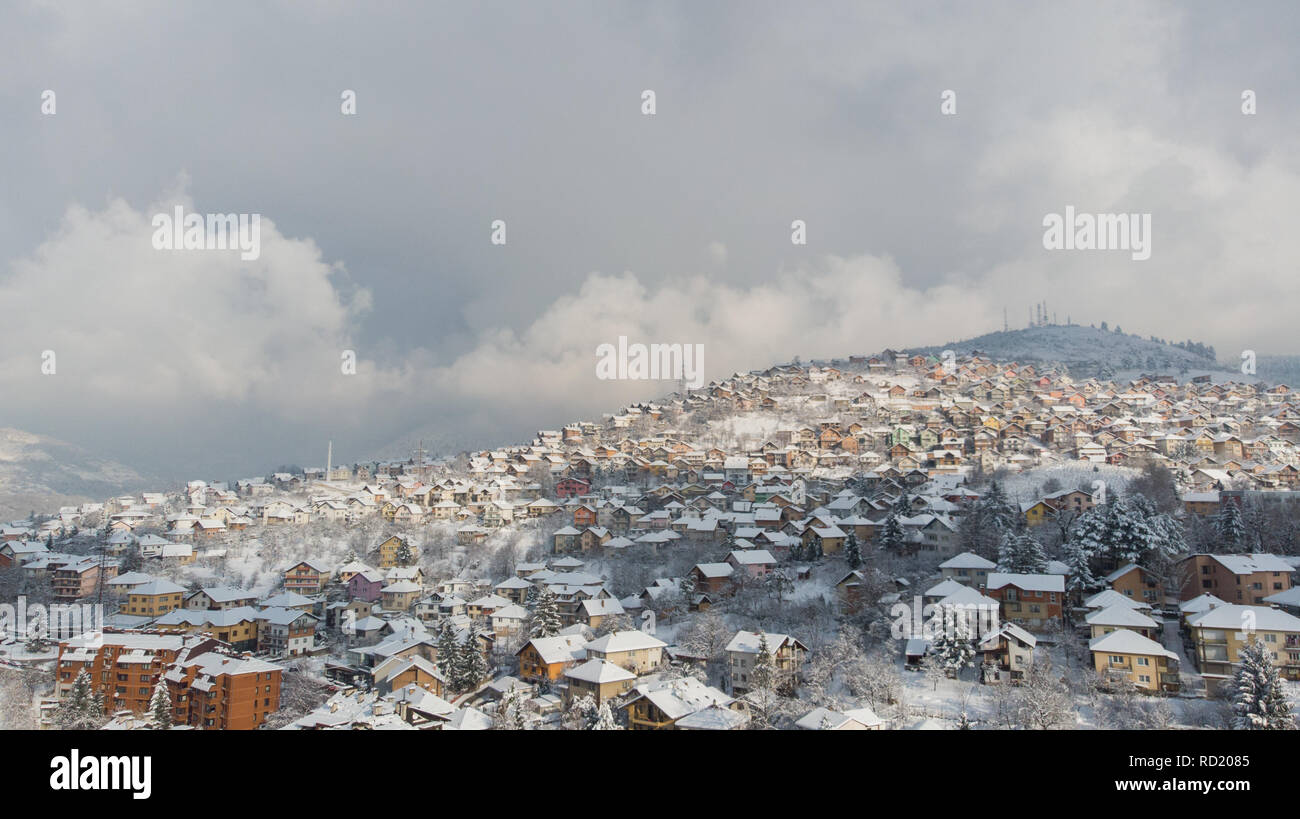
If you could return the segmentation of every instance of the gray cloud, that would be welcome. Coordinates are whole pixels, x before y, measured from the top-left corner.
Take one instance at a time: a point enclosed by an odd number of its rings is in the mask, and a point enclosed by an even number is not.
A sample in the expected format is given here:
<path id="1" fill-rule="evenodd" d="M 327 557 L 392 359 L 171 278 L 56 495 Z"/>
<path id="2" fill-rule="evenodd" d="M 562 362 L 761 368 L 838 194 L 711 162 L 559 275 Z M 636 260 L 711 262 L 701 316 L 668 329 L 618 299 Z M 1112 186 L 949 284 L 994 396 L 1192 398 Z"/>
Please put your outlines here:
<path id="1" fill-rule="evenodd" d="M 1042 297 L 1082 322 L 1106 320 L 1132 331 L 1277 352 L 1296 352 L 1288 307 L 1295 303 L 1293 205 L 1297 200 L 1295 11 L 1288 3 L 1238 9 L 1159 3 L 947 6 L 718 4 L 596 6 L 275 4 L 267 8 L 191 8 L 158 3 L 120 9 L 24 6 L 0 32 L 3 157 L 10 196 L 0 200 L 0 365 L 6 421 L 179 475 L 314 460 L 330 434 L 344 457 L 361 457 L 418 429 L 476 443 L 505 439 L 659 392 L 659 385 L 594 382 L 594 345 L 621 335 L 706 344 L 709 377 L 775 360 L 944 341 L 1000 326 L 1003 305 L 1016 323 Z M 177 180 L 197 211 L 262 213 L 265 255 L 253 266 L 220 254 L 183 260 L 136 242 L 154 206 L 177 195 Z M 1151 211 L 1156 232 L 1153 258 L 1043 252 L 1040 220 L 1070 203 L 1086 211 Z M 40 380 L 32 350 L 59 350 L 60 375 Z M 362 364 L 352 380 L 338 376 L 339 348 L 356 348 Z M 809 246 L 789 244 L 791 219 L 809 222 Z M 958 116 L 939 116 L 939 92 L 957 90 Z M 1242 88 L 1259 93 L 1259 115 L 1240 115 Z M 358 92 L 358 116 L 339 115 L 342 89 Z M 489 244 L 489 222 L 507 220 L 509 244 Z M 58 92 L 58 114 L 40 116 L 40 91 Z M 658 93 L 656 117 L 638 113 L 643 88 Z"/>

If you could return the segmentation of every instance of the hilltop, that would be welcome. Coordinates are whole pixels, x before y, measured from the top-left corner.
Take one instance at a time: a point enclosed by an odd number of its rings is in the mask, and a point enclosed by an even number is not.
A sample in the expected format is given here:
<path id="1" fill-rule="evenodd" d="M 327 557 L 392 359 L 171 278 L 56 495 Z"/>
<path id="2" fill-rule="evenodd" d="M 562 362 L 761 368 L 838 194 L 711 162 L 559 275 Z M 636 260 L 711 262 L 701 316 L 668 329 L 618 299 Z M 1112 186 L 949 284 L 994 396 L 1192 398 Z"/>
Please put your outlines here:
<path id="1" fill-rule="evenodd" d="M 933 346 L 910 349 L 906 352 L 937 356 L 950 349 L 959 356 L 977 353 L 1002 361 L 1062 363 L 1078 376 L 1093 376 L 1104 364 L 1113 371 L 1136 370 L 1147 372 L 1170 371 L 1185 373 L 1195 370 L 1212 371 L 1225 369 L 1215 360 L 1213 349 L 1190 345 L 1191 349 L 1135 335 L 1079 325 L 1043 325 L 1014 330 L 995 332 L 969 339 Z"/>

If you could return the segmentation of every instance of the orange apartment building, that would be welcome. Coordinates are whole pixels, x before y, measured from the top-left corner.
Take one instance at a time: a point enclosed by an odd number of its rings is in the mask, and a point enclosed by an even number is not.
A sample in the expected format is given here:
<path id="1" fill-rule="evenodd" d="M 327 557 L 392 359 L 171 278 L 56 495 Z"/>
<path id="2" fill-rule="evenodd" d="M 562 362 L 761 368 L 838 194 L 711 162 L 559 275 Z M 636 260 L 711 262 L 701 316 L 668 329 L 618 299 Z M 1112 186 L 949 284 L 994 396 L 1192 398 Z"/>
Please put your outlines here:
<path id="1" fill-rule="evenodd" d="M 185 644 L 182 636 L 132 632 L 82 636 L 61 642 L 56 667 L 55 697 L 62 700 L 82 669 L 89 674 L 95 692 L 102 697 L 106 711 L 129 710 L 137 713 L 146 710 L 154 688 L 167 665 L 174 661 Z"/>
<path id="2" fill-rule="evenodd" d="M 103 698 L 106 713 L 125 710 L 144 714 L 158 682 L 165 679 L 174 708 L 173 723 L 207 729 L 245 730 L 259 727 L 279 706 L 281 667 L 260 660 L 224 653 L 222 644 L 211 638 L 141 632 L 121 632 L 81 637 L 62 642 L 56 668 L 56 697 L 62 700 L 83 668 L 90 676 L 94 690 Z"/>
<path id="3" fill-rule="evenodd" d="M 250 657 L 233 656 L 209 650 L 207 646 L 200 644 L 186 650 L 167 671 L 166 678 L 174 709 L 173 722 L 206 730 L 250 730 L 258 728 L 279 708 L 282 673 L 280 666 Z"/>
<path id="4" fill-rule="evenodd" d="M 1266 605 L 1263 598 L 1291 589 L 1292 566 L 1273 554 L 1251 554 L 1194 554 L 1184 559 L 1180 566 L 1181 583 L 1180 600 L 1189 600 L 1207 592 L 1229 603 L 1245 605 Z"/>

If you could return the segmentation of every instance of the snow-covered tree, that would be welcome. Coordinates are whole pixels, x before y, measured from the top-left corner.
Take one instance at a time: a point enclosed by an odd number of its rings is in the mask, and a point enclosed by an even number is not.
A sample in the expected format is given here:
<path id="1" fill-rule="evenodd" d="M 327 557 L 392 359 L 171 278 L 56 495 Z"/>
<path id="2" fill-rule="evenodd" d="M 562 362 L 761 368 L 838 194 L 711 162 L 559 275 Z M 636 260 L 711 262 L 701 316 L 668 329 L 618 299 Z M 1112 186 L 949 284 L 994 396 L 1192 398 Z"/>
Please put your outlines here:
<path id="1" fill-rule="evenodd" d="M 845 541 L 845 557 L 850 569 L 857 569 L 862 565 L 863 561 L 861 551 L 855 531 L 853 527 L 849 527 Z"/>
<path id="2" fill-rule="evenodd" d="M 558 607 L 554 593 L 549 588 L 545 588 L 539 594 L 530 619 L 529 630 L 530 637 L 534 638 L 555 636 L 564 627 L 558 612 Z"/>
<path id="3" fill-rule="evenodd" d="M 1091 560 L 1103 559 L 1118 566 L 1131 563 L 1149 567 L 1185 550 L 1186 544 L 1181 525 L 1171 516 L 1156 511 L 1153 504 L 1141 495 L 1119 495 L 1085 513 L 1073 530 L 1072 543 Z"/>
<path id="4" fill-rule="evenodd" d="M 963 669 L 974 665 L 976 650 L 972 628 L 964 611 L 945 606 L 943 614 L 943 626 L 939 628 L 933 639 L 930 659 L 937 662 L 947 676 L 956 678 Z"/>
<path id="5" fill-rule="evenodd" d="M 1013 531 L 1008 531 L 1003 534 L 998 551 L 998 568 L 999 572 L 1037 574 L 1046 572 L 1048 560 L 1041 543 L 1030 535 Z"/>
<path id="6" fill-rule="evenodd" d="M 1053 669 L 1049 659 L 1042 657 L 1025 673 L 1020 686 L 1015 689 L 1014 702 L 1019 724 L 1023 727 L 1043 730 L 1063 727 L 1074 722 L 1073 702 L 1069 689 Z"/>
<path id="7" fill-rule="evenodd" d="M 759 647 L 754 662 L 750 677 L 750 688 L 757 690 L 773 690 L 776 686 L 776 666 L 765 633 L 760 633 Z"/>
<path id="8" fill-rule="evenodd" d="M 76 677 L 66 697 L 57 710 L 54 720 L 59 727 L 66 730 L 82 730 L 99 728 L 105 721 L 102 698 L 93 688 L 91 677 L 83 667 Z"/>
<path id="9" fill-rule="evenodd" d="M 1062 545 L 1064 561 L 1070 570 L 1066 591 L 1080 595 L 1087 593 L 1101 585 L 1091 571 L 1091 555 L 1086 545 L 1072 539 Z"/>
<path id="10" fill-rule="evenodd" d="M 153 722 L 154 727 L 158 729 L 166 729 L 171 727 L 173 719 L 172 703 L 169 691 L 165 681 L 161 680 L 156 685 L 148 706 Z"/>
<path id="11" fill-rule="evenodd" d="M 690 572 L 686 572 L 679 584 L 679 592 L 681 596 L 684 611 L 689 609 L 693 602 L 696 592 L 697 584 L 694 575 Z"/>
<path id="12" fill-rule="evenodd" d="M 460 644 L 456 637 L 455 631 L 449 622 L 443 622 L 436 639 L 437 660 L 436 665 L 441 672 L 447 685 L 455 691 L 457 672 L 460 665 Z"/>
<path id="13" fill-rule="evenodd" d="M 477 645 L 477 640 L 473 633 L 466 635 L 466 643 L 460 645 L 453 671 L 454 681 L 454 688 L 459 692 L 473 691 L 489 673 L 484 655 Z"/>
<path id="14" fill-rule="evenodd" d="M 493 722 L 493 730 L 522 730 L 526 727 L 523 715 L 523 690 L 513 686 L 504 696 L 498 706 Z"/>
<path id="15" fill-rule="evenodd" d="M 998 548 L 1005 534 L 1023 529 L 1024 518 L 1006 496 L 999 482 L 995 480 L 983 496 L 971 504 L 967 514 L 963 516 L 959 530 L 962 548 L 990 559 L 996 559 Z"/>
<path id="16" fill-rule="evenodd" d="M 1257 637 L 1240 651 L 1240 664 L 1235 671 L 1231 687 L 1232 710 L 1234 716 L 1233 727 L 1239 730 L 1281 730 L 1295 728 L 1295 721 L 1284 688 L 1284 684 L 1272 659 L 1271 651 Z"/>
<path id="17" fill-rule="evenodd" d="M 621 727 L 615 718 L 608 701 L 602 701 L 595 713 L 595 718 L 590 726 L 590 730 L 621 730 Z"/>
<path id="18" fill-rule="evenodd" d="M 593 722 L 597 711 L 597 707 L 594 697 L 590 694 L 586 694 L 581 697 L 572 700 L 565 711 L 562 722 L 566 729 L 575 730 L 583 730 L 589 728 Z"/>
<path id="19" fill-rule="evenodd" d="M 896 511 L 891 510 L 877 536 L 877 544 L 883 551 L 892 552 L 900 551 L 906 542 L 903 529 Z"/>
<path id="20" fill-rule="evenodd" d="M 1246 529 L 1240 507 L 1234 502 L 1222 502 L 1218 511 L 1214 517 L 1214 528 L 1218 541 L 1218 552 L 1229 553 L 1239 551 L 1242 547 L 1246 539 Z"/>

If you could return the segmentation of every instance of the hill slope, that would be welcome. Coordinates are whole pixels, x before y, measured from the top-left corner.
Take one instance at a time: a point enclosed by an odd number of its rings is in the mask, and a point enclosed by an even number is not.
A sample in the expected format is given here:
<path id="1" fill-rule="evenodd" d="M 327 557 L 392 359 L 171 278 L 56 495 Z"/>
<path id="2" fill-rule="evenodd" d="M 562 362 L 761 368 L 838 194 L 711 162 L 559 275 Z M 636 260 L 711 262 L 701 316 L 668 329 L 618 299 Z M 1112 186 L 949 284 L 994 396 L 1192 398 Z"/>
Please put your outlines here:
<path id="1" fill-rule="evenodd" d="M 130 468 L 115 462 L 95 457 L 81 448 L 56 439 L 10 428 L 0 428 L 0 521 L 26 516 L 31 511 L 54 512 L 59 506 L 101 500 L 124 491 L 139 490 L 146 486 L 147 479 Z"/>

